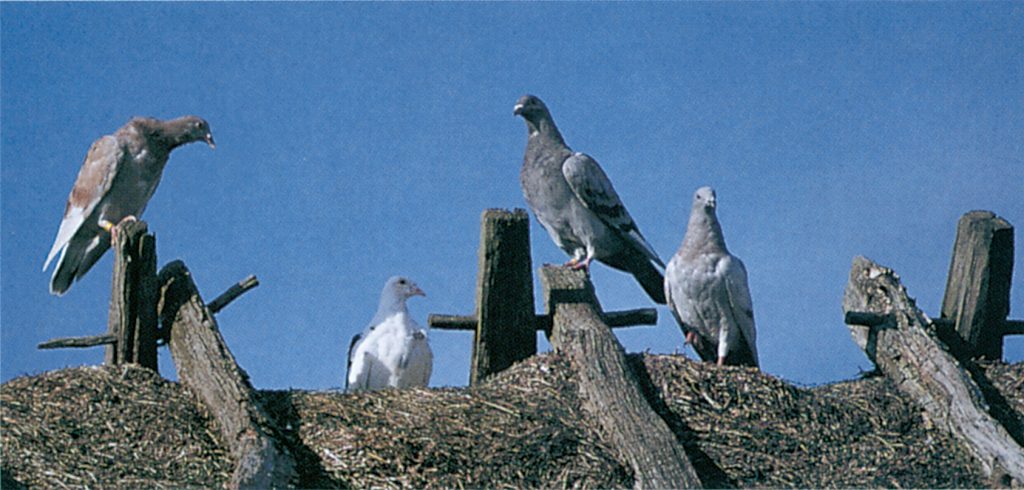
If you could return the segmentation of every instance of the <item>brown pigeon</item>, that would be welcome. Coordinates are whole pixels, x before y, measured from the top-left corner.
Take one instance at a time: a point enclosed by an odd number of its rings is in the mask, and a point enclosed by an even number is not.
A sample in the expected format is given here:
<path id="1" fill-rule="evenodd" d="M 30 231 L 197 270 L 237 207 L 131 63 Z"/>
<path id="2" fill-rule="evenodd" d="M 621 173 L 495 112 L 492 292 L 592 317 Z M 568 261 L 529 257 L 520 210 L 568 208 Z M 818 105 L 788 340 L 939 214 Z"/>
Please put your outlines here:
<path id="1" fill-rule="evenodd" d="M 572 257 L 567 266 L 586 269 L 594 259 L 615 268 L 632 274 L 654 302 L 664 305 L 663 277 L 658 268 L 665 265 L 642 235 L 604 172 L 596 161 L 584 153 L 574 152 L 566 145 L 545 104 L 535 96 L 525 95 L 514 105 L 514 114 L 523 117 L 528 127 L 528 140 L 520 176 L 525 199 L 556 245 Z"/>
<path id="2" fill-rule="evenodd" d="M 55 241 L 43 266 L 44 271 L 56 255 L 60 253 L 50 284 L 50 294 L 63 295 L 75 281 L 81 278 L 110 247 L 112 228 L 123 220 L 134 220 L 142 213 L 157 187 L 171 151 L 180 145 L 203 140 L 212 148 L 216 147 L 208 123 L 197 116 L 186 116 L 166 121 L 151 118 L 135 117 L 111 135 L 103 136 L 92 144 L 71 191 Z"/>

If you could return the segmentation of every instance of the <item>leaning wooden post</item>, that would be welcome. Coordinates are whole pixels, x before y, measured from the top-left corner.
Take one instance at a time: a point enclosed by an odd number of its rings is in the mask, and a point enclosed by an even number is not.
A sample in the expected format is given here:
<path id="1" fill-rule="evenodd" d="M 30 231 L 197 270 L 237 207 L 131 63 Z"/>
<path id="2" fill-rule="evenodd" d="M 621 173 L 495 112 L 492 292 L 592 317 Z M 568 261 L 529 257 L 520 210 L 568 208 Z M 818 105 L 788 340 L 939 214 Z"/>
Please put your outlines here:
<path id="1" fill-rule="evenodd" d="M 158 371 L 156 338 L 157 322 L 156 304 L 157 300 L 155 236 L 148 233 L 147 223 L 141 221 L 130 221 L 118 225 L 115 229 L 118 239 L 113 245 L 115 258 L 107 333 L 116 337 L 115 343 L 106 346 L 105 363 L 111 365 L 134 363 Z"/>
<path id="2" fill-rule="evenodd" d="M 648 403 L 640 385 L 629 367 L 622 347 L 605 323 L 592 285 L 583 271 L 545 265 L 541 270 L 546 308 L 552 319 L 551 341 L 553 346 L 568 357 L 575 372 L 584 408 L 596 421 L 601 438 L 616 451 L 620 459 L 634 470 L 634 488 L 699 488 L 701 483 L 695 470 L 673 432 Z"/>
<path id="3" fill-rule="evenodd" d="M 863 257 L 855 257 L 843 303 L 847 323 L 856 342 L 883 373 L 902 391 L 911 397 L 936 425 L 947 430 L 963 442 L 995 485 L 1016 487 L 1024 484 L 1024 450 L 1002 425 L 990 415 L 982 391 L 965 369 L 935 336 L 928 318 L 916 306 L 894 272 Z"/>
<path id="4" fill-rule="evenodd" d="M 962 216 L 959 221 L 947 283 L 941 311 L 941 318 L 952 320 L 955 329 L 965 344 L 968 358 L 979 356 L 992 360 L 1002 360 L 1004 327 L 1009 310 L 1014 248 L 1013 239 L 1013 227 L 1005 220 L 988 211 L 971 211 Z"/>
<path id="5" fill-rule="evenodd" d="M 500 209 L 490 209 L 483 212 L 481 220 L 481 235 L 478 258 L 479 268 L 477 285 L 476 316 L 477 323 L 473 351 L 470 384 L 475 385 L 490 375 L 506 369 L 516 362 L 536 354 L 536 336 L 529 236 L 529 222 L 527 213 L 520 208 L 512 212 Z"/>
<path id="6" fill-rule="evenodd" d="M 230 484 L 230 488 L 273 488 L 290 486 L 296 476 L 294 459 L 273 438 L 267 428 L 271 427 L 270 420 L 263 410 L 245 372 L 236 362 L 219 331 L 216 321 L 200 296 L 188 270 L 182 262 L 174 261 L 163 267 L 159 277 L 161 288 L 160 311 L 161 322 L 170 332 L 169 347 L 175 363 L 179 380 L 199 398 L 217 421 L 224 439 L 237 463 Z"/>

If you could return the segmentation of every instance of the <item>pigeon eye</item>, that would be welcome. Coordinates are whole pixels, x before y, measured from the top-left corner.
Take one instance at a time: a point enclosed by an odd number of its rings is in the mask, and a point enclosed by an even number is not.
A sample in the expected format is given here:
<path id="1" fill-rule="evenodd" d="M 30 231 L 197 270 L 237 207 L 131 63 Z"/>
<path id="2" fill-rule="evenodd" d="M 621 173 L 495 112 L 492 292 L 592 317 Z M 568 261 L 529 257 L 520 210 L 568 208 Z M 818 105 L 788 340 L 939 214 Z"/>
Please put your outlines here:
<path id="1" fill-rule="evenodd" d="M 402 279 L 401 281 L 400 279 L 398 283 L 401 285 L 405 285 L 406 284 L 406 280 Z"/>

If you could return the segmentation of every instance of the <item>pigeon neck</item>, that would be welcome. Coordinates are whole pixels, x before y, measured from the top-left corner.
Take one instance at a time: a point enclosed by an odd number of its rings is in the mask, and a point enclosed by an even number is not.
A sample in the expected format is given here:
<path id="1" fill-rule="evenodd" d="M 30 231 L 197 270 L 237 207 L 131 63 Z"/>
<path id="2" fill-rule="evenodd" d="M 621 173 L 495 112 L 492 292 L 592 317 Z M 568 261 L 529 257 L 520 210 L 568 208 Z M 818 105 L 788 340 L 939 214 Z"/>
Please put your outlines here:
<path id="1" fill-rule="evenodd" d="M 719 252 L 728 253 L 721 227 L 715 216 L 713 209 L 707 209 L 702 206 L 692 211 L 689 221 L 688 230 L 683 247 L 692 250 L 703 252 Z"/>
<path id="2" fill-rule="evenodd" d="M 163 121 L 147 118 L 141 118 L 137 120 L 137 124 L 142 132 L 148 136 L 151 140 L 164 149 L 170 151 L 182 145 L 195 141 L 195 139 L 191 134 L 189 127 L 189 121 L 185 118 L 180 118 L 167 121 Z"/>
<path id="3" fill-rule="evenodd" d="M 564 141 L 560 133 L 553 120 L 549 117 L 543 117 L 535 122 L 527 119 L 527 122 L 530 138 L 541 136 L 555 141 L 564 145 Z"/>
<path id="4" fill-rule="evenodd" d="M 408 312 L 405 299 L 400 298 L 392 295 L 382 298 L 377 312 L 374 317 L 371 324 L 375 325 L 384 321 L 389 317 L 399 313 L 408 314 Z"/>

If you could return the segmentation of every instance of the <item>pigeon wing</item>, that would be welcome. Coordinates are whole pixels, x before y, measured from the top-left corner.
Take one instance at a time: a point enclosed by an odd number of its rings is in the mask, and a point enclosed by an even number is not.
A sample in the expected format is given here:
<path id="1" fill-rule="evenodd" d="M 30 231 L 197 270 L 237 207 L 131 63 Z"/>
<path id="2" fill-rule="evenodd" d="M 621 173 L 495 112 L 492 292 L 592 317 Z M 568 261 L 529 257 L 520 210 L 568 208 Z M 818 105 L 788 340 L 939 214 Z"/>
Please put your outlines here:
<path id="1" fill-rule="evenodd" d="M 664 264 L 650 245 L 640 233 L 637 226 L 614 189 L 611 182 L 596 161 L 586 154 L 576 152 L 567 158 L 562 167 L 562 172 L 569 186 L 578 199 L 603 222 L 631 243 L 647 257 L 663 268 Z"/>
<path id="2" fill-rule="evenodd" d="M 751 296 L 749 290 L 746 271 L 742 261 L 730 255 L 726 257 L 727 263 L 724 269 L 724 278 L 727 288 L 729 304 L 732 312 L 732 316 L 740 330 L 755 363 L 759 363 L 756 345 L 756 331 Z"/>
<path id="3" fill-rule="evenodd" d="M 410 349 L 403 361 L 404 369 L 404 382 L 402 387 L 425 387 L 429 384 L 429 380 L 432 373 L 433 356 L 427 338 L 426 333 L 422 330 L 416 330 L 412 336 Z"/>
<path id="4" fill-rule="evenodd" d="M 123 147 L 114 136 L 107 135 L 93 143 L 78 175 L 67 202 L 65 212 L 56 238 L 44 264 L 43 271 L 47 268 L 55 256 L 65 248 L 99 204 L 107 195 L 116 176 L 120 164 L 125 154 Z"/>
<path id="5" fill-rule="evenodd" d="M 350 376 L 352 375 L 353 355 L 359 342 L 362 338 L 362 333 L 354 335 L 351 340 L 347 356 L 347 364 L 345 378 L 345 390 L 349 390 L 350 380 Z"/>

